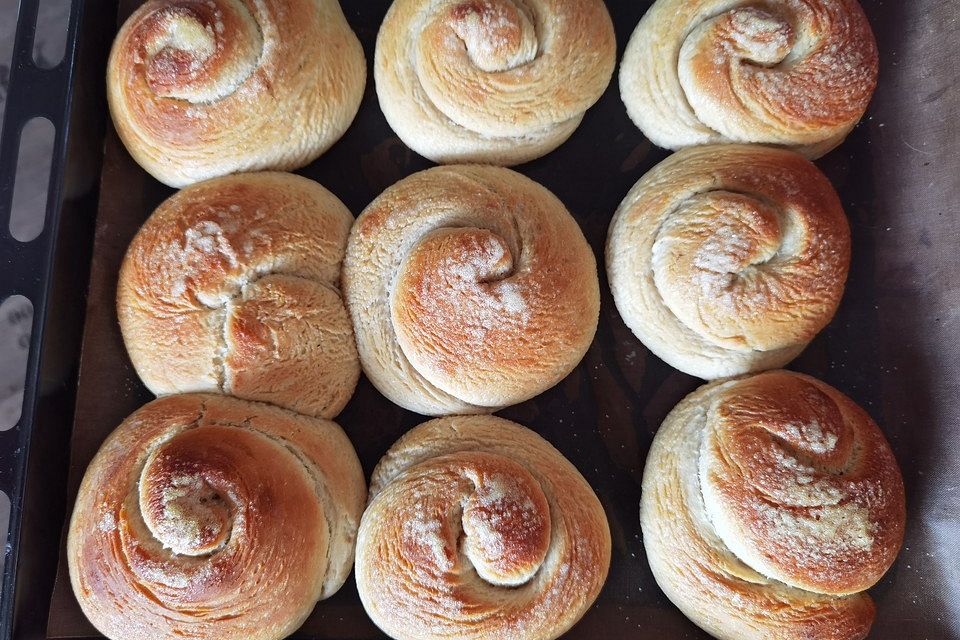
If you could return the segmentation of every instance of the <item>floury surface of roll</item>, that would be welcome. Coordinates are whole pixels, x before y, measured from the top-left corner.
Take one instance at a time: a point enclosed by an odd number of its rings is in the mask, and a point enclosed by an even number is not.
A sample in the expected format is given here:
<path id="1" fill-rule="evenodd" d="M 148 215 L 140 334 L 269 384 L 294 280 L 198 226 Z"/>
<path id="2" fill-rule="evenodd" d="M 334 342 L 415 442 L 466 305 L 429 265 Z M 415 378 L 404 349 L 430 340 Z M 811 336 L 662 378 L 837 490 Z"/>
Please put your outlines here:
<path id="1" fill-rule="evenodd" d="M 825 176 L 810 162 L 790 151 L 747 145 L 720 145 L 689 148 L 672 155 L 641 178 L 624 199 L 611 222 L 606 249 L 607 271 L 616 306 L 631 331 L 656 355 L 679 370 L 708 380 L 779 367 L 794 359 L 832 318 L 842 297 L 850 262 L 850 231 L 839 198 Z"/>
<path id="2" fill-rule="evenodd" d="M 132 241 L 122 265 L 118 284 L 117 311 L 125 345 L 139 377 L 153 393 L 217 392 L 279 405 L 304 414 L 328 418 L 337 415 L 352 395 L 361 371 L 351 323 L 339 291 L 340 271 L 353 216 L 333 194 L 309 179 L 285 173 L 257 173 L 223 177 L 188 187 L 165 201 L 150 217 Z"/>
<path id="3" fill-rule="evenodd" d="M 905 522 L 904 488 L 898 465 L 883 434 L 869 416 L 847 397 L 819 380 L 791 372 L 776 371 L 745 378 L 705 385 L 684 399 L 667 417 L 654 439 L 644 471 L 641 515 L 643 539 L 651 569 L 664 592 L 693 622 L 720 640 L 861 640 L 867 636 L 876 610 L 865 590 L 875 584 L 893 563 L 903 542 Z"/>
<path id="4" fill-rule="evenodd" d="M 344 293 L 354 326 L 360 358 L 367 377 L 385 396 L 403 407 L 427 415 L 488 412 L 529 399 L 558 383 L 580 362 L 596 332 L 599 310 L 599 287 L 594 256 L 578 225 L 560 201 L 544 187 L 509 169 L 478 166 L 437 167 L 413 175 L 393 185 L 368 206 L 352 229 L 343 270 Z"/>
<path id="5" fill-rule="evenodd" d="M 408 146 L 423 156 L 440 163 L 473 162 L 512 166 L 541 156 L 563 143 L 579 125 L 586 111 L 600 98 L 611 78 L 616 62 L 616 40 L 611 20 L 602 0 L 396 0 L 388 11 L 378 35 L 374 71 L 380 105 L 391 127 Z"/>
<path id="6" fill-rule="evenodd" d="M 581 474 L 552 446 L 529 429 L 493 416 L 459 416 L 432 420 L 413 429 L 392 446 L 375 469 L 371 482 L 371 501 L 363 517 L 357 543 L 356 576 L 359 592 L 367 613 L 381 629 L 396 640 L 491 640 L 495 639 L 552 640 L 568 630 L 587 612 L 605 582 L 610 562 L 611 544 L 609 527 L 601 504 Z"/>
<path id="7" fill-rule="evenodd" d="M 366 64 L 361 45 L 347 22 L 337 0 L 149 0 L 124 23 L 115 40 L 108 64 L 107 81 L 110 110 L 116 129 L 133 158 L 159 181 L 177 187 L 231 173 L 269 169 L 289 170 L 306 165 L 330 147 L 345 132 L 359 108 L 365 84 Z"/>
<path id="8" fill-rule="evenodd" d="M 810 158 L 819 157 L 839 144 L 863 116 L 878 81 L 878 51 L 870 25 L 857 0 L 775 0 L 759 3 L 742 0 L 657 0 L 640 22 L 628 44 L 620 69 L 620 89 L 630 117 L 648 138 L 658 146 L 675 149 L 696 145 L 728 142 L 772 144 L 790 147 Z"/>
<path id="9" fill-rule="evenodd" d="M 108 437 L 84 475 L 70 524 L 67 551 L 72 588 L 84 612 L 101 633 L 114 640 L 172 640 L 185 637 L 218 640 L 280 640 L 298 629 L 318 601 L 338 591 L 352 567 L 355 539 L 366 495 L 362 470 L 351 443 L 336 423 L 295 414 L 272 406 L 217 395 L 193 394 L 157 399 L 131 415 Z"/>

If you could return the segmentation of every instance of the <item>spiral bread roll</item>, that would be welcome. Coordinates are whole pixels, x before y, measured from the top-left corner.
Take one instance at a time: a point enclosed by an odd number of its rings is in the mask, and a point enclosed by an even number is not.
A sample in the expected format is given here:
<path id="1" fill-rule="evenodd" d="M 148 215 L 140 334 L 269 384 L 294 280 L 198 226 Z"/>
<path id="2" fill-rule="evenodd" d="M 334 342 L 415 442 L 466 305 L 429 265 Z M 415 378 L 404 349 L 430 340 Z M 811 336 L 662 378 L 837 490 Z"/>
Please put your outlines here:
<path id="1" fill-rule="evenodd" d="M 726 142 L 775 144 L 791 147 L 810 158 L 816 158 L 838 145 L 863 116 L 878 81 L 878 56 L 876 43 L 866 16 L 856 0 L 773 0 L 759 4 L 742 0 L 657 0 L 641 21 L 628 44 L 620 71 L 620 89 L 630 117 L 650 140 L 660 146 L 673 149 L 696 145 Z"/>
<path id="2" fill-rule="evenodd" d="M 335 594 L 350 573 L 357 530 L 365 499 L 365 484 L 359 461 L 347 437 L 335 423 L 296 414 L 271 406 L 218 395 L 193 394 L 160 398 L 132 414 L 110 435 L 91 463 L 81 485 L 69 529 L 67 553 L 73 590 L 86 616 L 106 636 L 115 640 L 151 640 L 189 637 L 223 640 L 271 640 L 286 637 L 302 624 L 318 600 Z"/>
<path id="3" fill-rule="evenodd" d="M 596 332 L 599 310 L 599 289 L 594 256 L 576 222 L 558 199 L 545 188 L 511 170 L 493 167 L 438 167 L 412 175 L 387 189 L 361 214 L 351 233 L 343 270 L 344 293 L 354 325 L 360 358 L 366 375 L 383 394 L 400 406 L 428 415 L 489 412 L 531 398 L 562 380 L 583 357 Z"/>
<path id="4" fill-rule="evenodd" d="M 626 324 L 653 353 L 677 369 L 707 380 L 779 367 L 794 359 L 833 317 L 842 295 L 850 263 L 849 227 L 837 195 L 824 175 L 811 163 L 793 152 L 758 146 L 726 145 L 690 148 L 674 154 L 642 177 L 622 202 L 611 223 L 607 245 L 607 270 L 616 305 Z"/>
<path id="5" fill-rule="evenodd" d="M 110 110 L 119 135 L 135 160 L 157 179 L 175 188 L 230 173 L 264 169 L 294 169 L 311 162 L 342 136 L 357 113 L 365 86 L 366 64 L 362 49 L 336 0 L 152 0 L 142 5 L 124 24 L 117 36 L 109 59 L 107 79 Z"/>
<path id="6" fill-rule="evenodd" d="M 891 566 L 902 544 L 905 522 L 904 488 L 896 460 L 878 427 L 862 409 L 835 389 L 808 376 L 776 370 L 743 379 L 706 384 L 683 400 L 668 416 L 654 439 L 644 472 L 641 519 L 646 554 L 658 584 L 687 617 L 713 636 L 725 640 L 803 640 L 807 639 L 860 640 L 867 636 L 876 609 L 864 590 L 875 584 Z"/>
<path id="7" fill-rule="evenodd" d="M 359 593 L 367 613 L 380 628 L 396 640 L 435 639 L 479 640 L 501 638 L 548 640 L 558 637 L 576 623 L 593 603 L 605 581 L 610 562 L 611 542 L 606 516 L 595 494 L 579 472 L 549 443 L 520 425 L 492 416 L 460 416 L 432 420 L 413 429 L 391 447 L 372 474 L 370 502 L 362 520 L 357 542 L 356 577 Z"/>
<path id="8" fill-rule="evenodd" d="M 504 165 L 518 164 L 542 156 L 563 143 L 578 126 L 586 110 L 596 102 L 609 84 L 616 61 L 615 33 L 603 0 L 394 0 L 379 31 L 376 49 L 374 72 L 379 103 L 391 127 L 408 146 L 421 155 L 440 163 L 471 162 Z"/>
<path id="9" fill-rule="evenodd" d="M 313 416 L 332 417 L 339 413 L 354 391 L 361 370 L 350 320 L 339 292 L 340 269 L 353 217 L 342 203 L 325 188 L 305 178 L 279 172 L 227 176 L 189 187 L 169 198 L 148 219 L 130 245 L 120 272 L 117 302 L 120 325 L 127 350 L 140 378 L 155 395 L 201 391 L 225 393 L 249 400 L 265 401 Z"/>

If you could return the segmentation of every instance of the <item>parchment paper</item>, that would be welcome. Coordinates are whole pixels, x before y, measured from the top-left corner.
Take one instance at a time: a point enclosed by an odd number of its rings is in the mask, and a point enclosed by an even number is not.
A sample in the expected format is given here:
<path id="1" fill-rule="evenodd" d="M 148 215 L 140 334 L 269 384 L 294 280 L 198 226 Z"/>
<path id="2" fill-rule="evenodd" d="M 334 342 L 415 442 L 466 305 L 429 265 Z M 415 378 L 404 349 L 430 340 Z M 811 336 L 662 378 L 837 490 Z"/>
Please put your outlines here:
<path id="1" fill-rule="evenodd" d="M 960 114 L 957 78 L 960 61 L 960 2 L 936 0 L 891 1 L 867 0 L 862 3 L 873 24 L 881 53 L 880 85 L 867 117 L 840 148 L 818 162 L 839 191 L 853 229 L 853 264 L 843 303 L 835 320 L 791 367 L 826 380 L 866 407 L 888 435 L 904 472 L 909 513 L 906 543 L 899 560 L 872 593 L 879 611 L 871 638 L 883 640 L 960 638 L 960 358 L 960 143 L 956 121 Z M 614 545 L 610 578 L 597 604 L 567 637 L 574 638 L 707 638 L 667 601 L 655 584 L 644 557 L 638 519 L 641 472 L 651 439 L 666 413 L 701 382 L 671 369 L 646 351 L 617 316 L 602 269 L 604 240 L 612 213 L 635 180 L 669 153 L 651 146 L 628 119 L 615 79 L 599 104 L 589 111 L 572 139 L 547 157 L 518 168 L 556 193 L 580 222 L 601 266 L 602 309 L 598 337 L 581 365 L 554 390 L 500 414 L 535 429 L 571 458 L 599 494 L 611 521 Z M 134 164 L 112 133 L 108 135 L 72 452 L 70 503 L 85 467 L 103 438 L 127 415 L 151 397 L 134 376 L 123 348 L 114 310 L 115 282 L 122 254 L 139 225 L 170 191 L 149 178 Z M 371 74 L 361 112 L 343 140 L 317 162 L 300 172 L 322 183 L 340 197 L 356 215 L 388 185 L 431 164 L 409 151 L 390 131 L 377 105 Z M 354 441 L 368 474 L 392 441 L 423 418 L 394 407 L 364 381 L 339 420 Z M 364 614 L 351 579 L 335 597 L 320 604 L 297 638 L 382 638 Z M 49 619 L 49 637 L 96 637 L 73 598 L 62 561 Z M 341 1 L 371 64 L 376 35 L 387 1 Z M 621 52 L 649 2 L 609 1 Z M 121 2 L 123 19 L 137 2 Z"/>

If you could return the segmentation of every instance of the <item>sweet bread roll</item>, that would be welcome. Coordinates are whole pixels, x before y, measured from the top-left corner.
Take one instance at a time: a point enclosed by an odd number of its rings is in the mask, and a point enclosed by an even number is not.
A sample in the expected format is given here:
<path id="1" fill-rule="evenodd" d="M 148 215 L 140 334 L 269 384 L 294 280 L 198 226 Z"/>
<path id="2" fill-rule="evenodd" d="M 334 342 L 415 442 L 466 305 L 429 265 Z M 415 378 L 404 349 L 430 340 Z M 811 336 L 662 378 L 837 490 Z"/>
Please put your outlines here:
<path id="1" fill-rule="evenodd" d="M 596 102 L 609 84 L 616 62 L 615 33 L 603 0 L 395 0 L 386 15 L 377 39 L 374 72 L 379 103 L 391 127 L 408 146 L 421 155 L 440 163 L 473 162 L 511 166 L 540 157 L 562 144 L 578 126 L 586 110 Z"/>
<path id="2" fill-rule="evenodd" d="M 371 482 L 371 501 L 363 516 L 357 542 L 356 579 L 361 599 L 369 616 L 385 633 L 398 640 L 427 640 L 453 638 L 460 640 L 502 639 L 553 640 L 574 625 L 594 602 L 607 577 L 612 543 L 605 513 L 588 483 L 558 451 L 532 431 L 492 415 L 438 418 L 416 427 L 392 446 L 375 469 Z"/>
<path id="3" fill-rule="evenodd" d="M 737 380 L 707 384 L 688 396 L 669 414 L 655 437 L 644 471 L 641 516 L 644 546 L 655 579 L 671 601 L 696 624 L 720 640 L 804 640 L 808 639 L 863 640 L 873 622 L 875 607 L 864 590 L 875 584 L 892 564 L 902 544 L 905 522 L 904 489 L 897 463 L 884 436 L 866 413 L 838 390 L 807 376 L 780 370 Z"/>
<path id="4" fill-rule="evenodd" d="M 364 473 L 348 438 L 335 423 L 225 396 L 194 394 L 161 398 L 133 413 L 110 435 L 92 461 L 81 484 L 68 534 L 67 553 L 72 588 L 86 616 L 102 634 L 115 640 L 202 638 L 214 640 L 279 640 L 299 628 L 318 600 L 336 593 L 351 571 L 356 533 L 365 500 Z"/>
<path id="5" fill-rule="evenodd" d="M 135 368 L 145 385 L 156 395 L 202 391 L 224 393 L 246 399 L 268 402 L 313 416 L 332 417 L 339 413 L 352 395 L 361 372 L 350 320 L 339 292 L 340 269 L 353 217 L 342 203 L 325 188 L 305 178 L 279 172 L 226 176 L 189 187 L 169 198 L 149 218 L 130 244 L 119 275 L 117 309 L 124 341 Z"/>
<path id="6" fill-rule="evenodd" d="M 825 176 L 808 161 L 793 152 L 757 146 L 729 145 L 691 148 L 678 152 L 643 176 L 624 199 L 611 222 L 607 245 L 607 270 L 617 309 L 633 333 L 656 355 L 679 370 L 708 380 L 779 367 L 796 357 L 834 315 L 842 295 L 850 262 L 850 231 L 838 197 Z"/>
<path id="7" fill-rule="evenodd" d="M 426 415 L 490 412 L 531 398 L 556 384 L 580 362 L 595 334 L 599 311 L 599 289 L 594 256 L 576 222 L 557 198 L 540 185 L 509 169 L 475 166 L 437 167 L 411 176 L 390 187 L 365 209 L 351 232 L 343 273 L 344 294 L 354 325 L 360 358 L 366 375 L 383 394 L 401 406 Z"/>
<path id="8" fill-rule="evenodd" d="M 876 86 L 878 71 L 878 51 L 870 26 L 857 0 L 774 0 L 758 3 L 742 0 L 657 0 L 640 22 L 628 44 L 620 70 L 620 89 L 630 117 L 648 138 L 658 146 L 674 149 L 695 145 L 729 142 L 774 144 L 790 147 L 810 158 L 819 157 L 839 144 L 863 116 Z"/>
<path id="9" fill-rule="evenodd" d="M 230 173 L 268 169 L 293 169 L 306 165 L 329 148 L 345 132 L 358 110 L 365 84 L 366 64 L 360 43 L 334 0 L 149 0 L 126 21 L 116 37 L 109 60 L 107 76 L 109 107 L 118 133 L 134 159 L 157 179 L 175 188 Z"/>

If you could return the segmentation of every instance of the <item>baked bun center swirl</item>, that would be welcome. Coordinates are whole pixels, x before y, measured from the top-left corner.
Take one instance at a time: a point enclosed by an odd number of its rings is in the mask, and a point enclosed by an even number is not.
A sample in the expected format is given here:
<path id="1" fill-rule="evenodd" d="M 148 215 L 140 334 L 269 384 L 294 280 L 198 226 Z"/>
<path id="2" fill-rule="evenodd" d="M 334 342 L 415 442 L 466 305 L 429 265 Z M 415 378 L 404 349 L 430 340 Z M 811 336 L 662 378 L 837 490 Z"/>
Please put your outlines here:
<path id="1" fill-rule="evenodd" d="M 609 15 L 601 0 L 395 0 L 387 13 L 378 36 L 375 67 L 377 95 L 387 120 L 404 142 L 423 155 L 438 162 L 475 162 L 504 165 L 521 163 L 543 155 L 565 141 L 607 87 L 616 62 L 615 36 Z"/>
<path id="2" fill-rule="evenodd" d="M 655 143 L 671 148 L 724 141 L 780 144 L 794 147 L 808 157 L 818 157 L 839 143 L 865 112 L 876 85 L 878 71 L 877 50 L 870 26 L 856 0 L 778 0 L 755 5 L 742 0 L 659 0 L 642 20 L 628 46 L 621 70 L 621 90 L 631 116 Z"/>
<path id="3" fill-rule="evenodd" d="M 894 486 L 894 468 L 876 463 L 875 444 L 854 431 L 838 404 L 817 386 L 791 374 L 771 374 L 737 383 L 736 392 L 725 397 L 708 412 L 707 422 L 715 425 L 703 441 L 700 456 L 700 480 L 707 511 L 722 541 L 742 560 L 765 575 L 812 592 L 841 595 L 859 592 L 873 585 L 893 561 L 898 547 L 888 543 L 888 532 L 880 531 L 880 523 L 896 521 L 898 501 L 877 495 L 883 488 Z"/>
<path id="4" fill-rule="evenodd" d="M 600 299 L 593 255 L 574 219 L 549 190 L 507 169 L 476 166 L 437 167 L 414 175 L 389 188 L 365 210 L 352 229 L 343 268 L 344 294 L 353 320 L 361 362 L 368 377 L 385 396 L 405 407 L 424 414 L 481 413 L 527 400 L 557 383 L 579 363 L 595 332 Z"/>
<path id="5" fill-rule="evenodd" d="M 653 442 L 644 473 L 641 518 L 647 556 L 659 586 L 686 615 L 713 636 L 726 640 L 831 638 L 851 640 L 866 638 L 875 609 L 865 590 L 874 585 L 892 565 L 903 541 L 905 515 L 903 483 L 895 458 L 881 431 L 864 411 L 843 394 L 814 378 L 786 371 L 773 371 L 751 377 L 707 384 L 685 398 L 665 420 Z"/>
<path id="6" fill-rule="evenodd" d="M 642 177 L 622 202 L 611 223 L 606 250 L 608 275 L 617 307 L 626 324 L 653 353 L 680 370 L 709 380 L 783 366 L 797 355 L 833 317 L 842 296 L 850 261 L 849 227 L 837 195 L 824 175 L 806 159 L 787 150 L 745 145 L 691 147 L 677 152 Z"/>
<path id="7" fill-rule="evenodd" d="M 470 0 L 453 5 L 449 10 L 450 22 L 434 22 L 428 31 L 451 29 L 462 42 L 473 65 L 484 72 L 491 73 L 507 71 L 532 62 L 538 53 L 538 40 L 532 16 L 524 6 L 509 0 Z M 421 47 L 420 54 L 429 53 L 429 47 L 426 52 Z"/>
<path id="8" fill-rule="evenodd" d="M 356 578 L 362 603 L 374 622 L 396 640 L 527 638 L 534 640 L 552 640 L 568 630 L 591 606 L 604 582 L 609 564 L 610 538 L 603 510 L 589 486 L 569 462 L 539 436 L 509 421 L 490 416 L 458 416 L 430 421 L 408 432 L 379 462 L 371 478 L 371 501 L 361 523 L 357 545 Z"/>
<path id="9" fill-rule="evenodd" d="M 226 640 L 275 640 L 288 636 L 300 625 L 319 600 L 340 588 L 352 565 L 355 536 L 366 493 L 362 470 L 347 436 L 332 422 L 306 417 L 270 406 L 223 396 L 192 394 L 156 399 L 130 416 L 106 441 L 90 465 L 81 486 L 70 527 L 68 553 L 72 585 L 86 616 L 109 638 L 218 638 Z"/>
<path id="10" fill-rule="evenodd" d="M 537 32 L 536 18 L 529 7 L 514 0 L 467 0 L 433 7 L 416 46 L 416 67 L 420 84 L 435 106 L 458 125 L 487 136 L 517 136 L 567 121 L 589 108 L 606 84 L 602 76 L 591 78 L 585 75 L 583 66 L 570 67 L 574 77 L 555 72 L 552 66 L 563 63 L 563 58 L 572 54 L 564 48 L 554 49 L 551 45 L 553 31 L 548 30 L 542 46 Z M 579 95 L 570 95 L 570 85 L 586 87 Z"/>
<path id="11" fill-rule="evenodd" d="M 548 315 L 537 311 L 536 307 L 546 303 L 537 296 L 536 281 L 529 272 L 530 265 L 524 263 L 520 273 L 515 273 L 513 255 L 506 239 L 489 230 L 468 227 L 438 229 L 427 234 L 413 249 L 400 269 L 393 293 L 392 316 L 398 342 L 407 358 L 431 383 L 472 403 L 489 403 L 490 388 L 500 388 L 516 371 L 489 366 L 501 360 L 513 362 L 530 360 L 528 335 L 546 331 L 554 334 L 559 330 Z"/>
<path id="12" fill-rule="evenodd" d="M 782 211 L 761 197 L 719 190 L 696 194 L 679 205 L 663 224 L 654 242 L 652 264 L 654 280 L 666 306 L 685 325 L 711 343 L 721 347 L 767 351 L 786 347 L 808 338 L 822 328 L 822 317 L 802 311 L 839 296 L 844 281 L 834 278 L 830 283 L 815 283 L 814 279 L 831 270 L 821 265 L 820 248 L 805 240 L 810 230 L 802 214 L 789 209 Z"/>
<path id="13" fill-rule="evenodd" d="M 311 563 L 327 555 L 330 525 L 322 507 L 330 498 L 317 495 L 316 469 L 305 468 L 302 460 L 266 435 L 231 426 L 208 426 L 184 431 L 151 453 L 140 475 L 139 496 L 135 489 L 123 503 L 117 519 L 119 543 L 125 560 L 138 583 L 175 609 L 188 610 L 201 603 L 218 602 L 224 611 L 248 615 L 252 594 L 261 593 L 264 597 L 278 589 L 317 589 L 315 578 L 306 577 L 302 585 L 283 586 L 283 582 L 293 577 L 279 573 L 271 579 L 251 581 L 249 574 L 257 574 L 256 565 L 271 562 L 272 553 L 283 552 L 293 566 Z M 312 532 L 301 539 L 302 548 L 295 551 L 279 538 L 286 527 L 276 528 L 277 534 L 268 533 L 266 517 L 272 523 L 292 523 Z"/>
<path id="14" fill-rule="evenodd" d="M 774 4 L 778 13 L 751 7 L 736 8 L 704 21 L 688 34 L 680 50 L 678 74 L 687 99 L 701 121 L 711 128 L 738 140 L 761 131 L 759 142 L 814 143 L 823 137 L 823 130 L 836 130 L 856 121 L 865 110 L 877 81 L 868 63 L 871 50 L 851 38 L 841 2 L 793 2 Z"/>
<path id="15" fill-rule="evenodd" d="M 408 578 L 413 590 L 422 589 L 437 590 L 439 585 L 453 580 L 460 581 L 455 598 L 478 597 L 496 587 L 512 587 L 527 583 L 539 570 L 548 552 L 550 540 L 550 515 L 547 500 L 537 481 L 521 466 L 505 458 L 489 454 L 474 453 L 447 458 L 441 456 L 391 487 L 389 495 L 404 496 L 403 501 L 384 498 L 390 505 L 382 516 L 401 522 L 406 511 L 413 515 L 403 524 L 395 545 L 388 549 L 391 565 L 410 567 Z M 412 510 L 411 499 L 416 499 L 417 506 Z"/>
<path id="16" fill-rule="evenodd" d="M 363 95 L 366 67 L 361 44 L 349 26 L 337 0 L 147 0 L 132 13 L 117 33 L 107 65 L 107 98 L 117 133 L 135 160 L 154 177 L 172 187 L 182 187 L 219 176 L 261 170 L 291 170 L 302 167 L 323 153 L 345 132 L 356 113 Z"/>
<path id="17" fill-rule="evenodd" d="M 224 451 L 197 450 L 194 434 L 187 433 L 152 453 L 141 474 L 139 504 L 145 522 L 154 537 L 175 554 L 190 556 L 198 556 L 219 551 L 231 536 L 240 488 L 235 475 L 221 466 L 227 458 Z"/>
<path id="18" fill-rule="evenodd" d="M 156 6 L 156 10 L 143 15 L 134 28 L 131 38 L 139 48 L 136 58 L 144 67 L 143 74 L 147 85 L 158 97 L 181 99 L 194 103 L 214 102 L 230 94 L 255 71 L 263 49 L 263 38 L 256 20 L 244 3 L 234 0 L 180 0 Z"/>
<path id="19" fill-rule="evenodd" d="M 523 467 L 505 460 L 500 460 L 486 468 L 467 468 L 463 471 L 475 487 L 464 507 L 462 523 L 464 536 L 463 550 L 481 578 L 496 586 L 516 586 L 528 582 L 540 569 L 549 549 L 550 535 L 549 505 L 540 485 Z"/>

